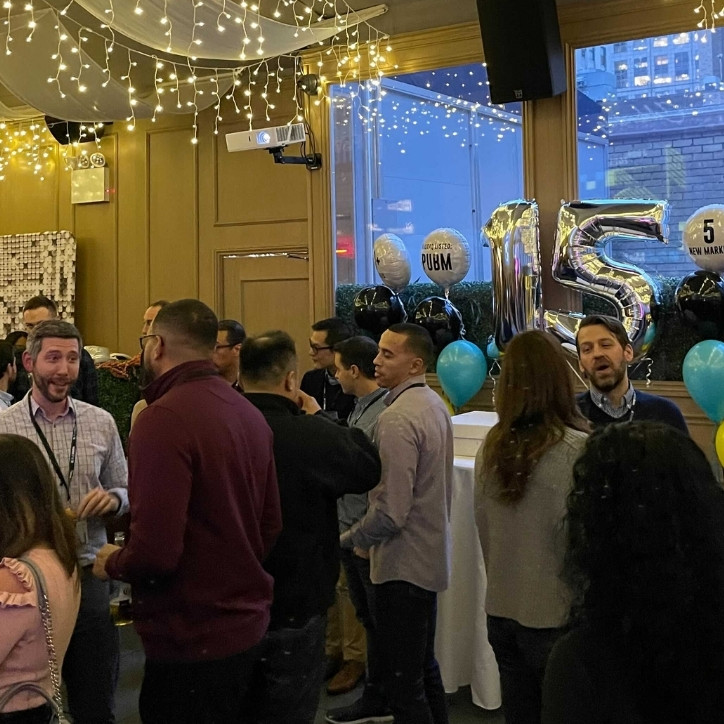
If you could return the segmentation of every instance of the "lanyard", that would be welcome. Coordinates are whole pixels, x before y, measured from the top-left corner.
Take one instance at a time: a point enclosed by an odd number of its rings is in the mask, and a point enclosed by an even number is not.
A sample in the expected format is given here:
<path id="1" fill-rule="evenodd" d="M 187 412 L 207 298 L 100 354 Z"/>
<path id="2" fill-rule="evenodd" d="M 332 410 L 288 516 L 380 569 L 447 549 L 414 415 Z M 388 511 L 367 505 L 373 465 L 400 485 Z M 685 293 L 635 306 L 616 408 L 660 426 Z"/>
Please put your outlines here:
<path id="1" fill-rule="evenodd" d="M 394 404 L 404 393 L 411 389 L 418 387 L 425 387 L 427 383 L 414 383 L 400 392 L 390 404 Z"/>
<path id="2" fill-rule="evenodd" d="M 369 408 L 380 399 L 380 398 L 388 393 L 388 390 L 384 389 L 380 389 L 380 391 L 365 405 L 357 416 L 353 419 L 351 419 L 354 412 L 353 412 L 348 420 L 348 425 L 351 427 L 356 425 L 361 419 Z"/>
<path id="3" fill-rule="evenodd" d="M 67 481 L 61 470 L 57 459 L 35 417 L 33 413 L 30 394 L 28 397 L 28 405 L 30 417 L 37 434 L 45 450 L 62 487 L 65 491 L 68 501 L 71 501 L 70 491 L 69 487 L 73 477 L 74 472 L 77 448 L 77 418 L 74 413 L 74 419 L 68 466 L 68 476 Z"/>

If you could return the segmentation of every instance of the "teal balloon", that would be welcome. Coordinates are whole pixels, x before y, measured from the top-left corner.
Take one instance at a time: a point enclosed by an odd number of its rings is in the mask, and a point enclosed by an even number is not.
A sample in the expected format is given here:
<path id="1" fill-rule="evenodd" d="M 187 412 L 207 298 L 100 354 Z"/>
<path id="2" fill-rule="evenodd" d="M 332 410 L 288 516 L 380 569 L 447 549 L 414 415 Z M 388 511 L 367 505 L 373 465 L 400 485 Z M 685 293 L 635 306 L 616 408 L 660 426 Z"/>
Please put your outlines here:
<path id="1" fill-rule="evenodd" d="M 496 360 L 500 358 L 500 352 L 494 339 L 491 337 L 486 348 L 486 354 L 488 358 L 492 360 Z"/>
<path id="2" fill-rule="evenodd" d="M 436 370 L 438 378 L 445 393 L 455 408 L 460 407 L 473 397 L 483 385 L 487 372 L 487 365 L 484 353 L 474 344 L 465 340 L 457 340 L 444 347 L 438 358 Z"/>
<path id="3" fill-rule="evenodd" d="M 693 346 L 686 355 L 683 364 L 683 378 L 685 385 L 691 396 L 708 417 L 716 423 L 724 422 L 724 343 L 716 340 L 705 340 Z"/>

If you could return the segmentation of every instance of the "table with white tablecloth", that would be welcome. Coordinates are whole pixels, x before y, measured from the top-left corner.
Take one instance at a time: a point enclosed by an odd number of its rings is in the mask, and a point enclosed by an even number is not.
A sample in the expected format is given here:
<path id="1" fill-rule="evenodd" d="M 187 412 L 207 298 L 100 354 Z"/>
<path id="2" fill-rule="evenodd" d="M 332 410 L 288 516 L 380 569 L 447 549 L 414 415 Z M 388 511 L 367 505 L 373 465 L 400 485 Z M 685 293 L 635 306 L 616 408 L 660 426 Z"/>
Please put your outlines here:
<path id="1" fill-rule="evenodd" d="M 470 685 L 474 704 L 487 709 L 497 709 L 501 704 L 500 687 L 498 669 L 494 654 L 488 642 L 485 603 L 487 579 L 481 546 L 474 517 L 474 457 L 455 457 L 451 517 L 452 545 L 452 565 L 450 587 L 438 596 L 438 610 L 435 648 L 446 692 L 452 693 L 462 686 Z"/>

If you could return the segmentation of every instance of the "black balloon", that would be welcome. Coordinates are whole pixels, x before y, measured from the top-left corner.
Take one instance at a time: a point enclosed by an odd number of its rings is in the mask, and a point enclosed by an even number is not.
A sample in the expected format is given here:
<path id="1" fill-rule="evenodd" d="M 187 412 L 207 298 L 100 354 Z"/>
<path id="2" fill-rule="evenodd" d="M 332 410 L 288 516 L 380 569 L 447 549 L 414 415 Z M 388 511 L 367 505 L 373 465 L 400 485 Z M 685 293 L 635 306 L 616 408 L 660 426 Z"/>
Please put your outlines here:
<path id="1" fill-rule="evenodd" d="M 698 270 L 683 278 L 676 290 L 676 308 L 681 318 L 687 325 L 693 327 L 704 339 L 721 339 L 724 335 L 724 283 L 717 272 Z"/>
<path id="2" fill-rule="evenodd" d="M 358 327 L 376 336 L 380 335 L 392 324 L 403 322 L 407 319 L 406 311 L 399 297 L 390 288 L 382 285 L 362 289 L 355 297 L 353 304 L 354 312 L 354 320 Z"/>
<path id="3" fill-rule="evenodd" d="M 425 299 L 419 303 L 414 312 L 413 322 L 425 328 L 432 338 L 435 349 L 438 354 L 446 345 L 463 337 L 465 332 L 463 321 L 460 312 L 448 299 L 433 296 Z"/>

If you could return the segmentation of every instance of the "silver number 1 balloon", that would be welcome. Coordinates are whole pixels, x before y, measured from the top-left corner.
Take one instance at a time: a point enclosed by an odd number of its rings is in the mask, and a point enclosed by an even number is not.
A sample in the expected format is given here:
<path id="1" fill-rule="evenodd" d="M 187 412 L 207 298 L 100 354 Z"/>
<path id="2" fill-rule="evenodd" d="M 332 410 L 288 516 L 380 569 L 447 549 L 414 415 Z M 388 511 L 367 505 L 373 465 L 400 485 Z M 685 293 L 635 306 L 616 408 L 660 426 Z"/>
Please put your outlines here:
<path id="1" fill-rule="evenodd" d="M 491 248 L 492 261 L 493 311 L 496 345 L 499 350 L 503 350 L 512 337 L 522 331 L 541 328 L 543 321 L 539 240 L 538 206 L 535 201 L 515 200 L 497 207 L 481 232 Z"/>

